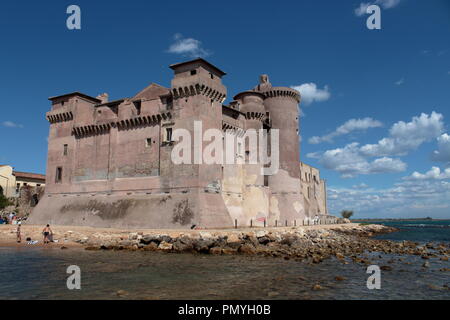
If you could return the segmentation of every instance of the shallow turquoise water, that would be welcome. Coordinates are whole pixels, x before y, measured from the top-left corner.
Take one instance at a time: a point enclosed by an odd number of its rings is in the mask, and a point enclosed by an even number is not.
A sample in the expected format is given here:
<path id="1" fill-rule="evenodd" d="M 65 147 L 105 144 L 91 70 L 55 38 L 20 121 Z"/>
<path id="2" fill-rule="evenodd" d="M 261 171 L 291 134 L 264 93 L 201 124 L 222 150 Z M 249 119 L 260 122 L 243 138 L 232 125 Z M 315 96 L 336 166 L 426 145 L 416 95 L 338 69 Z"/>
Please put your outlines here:
<path id="1" fill-rule="evenodd" d="M 0 299 L 450 299 L 450 291 L 443 285 L 450 285 L 450 273 L 438 270 L 442 268 L 450 268 L 450 263 L 430 258 L 430 268 L 425 270 L 421 267 L 424 261 L 419 257 L 413 256 L 404 261 L 399 261 L 397 256 L 372 254 L 369 258 L 373 264 L 392 266 L 393 271 L 383 271 L 381 279 L 382 290 L 369 290 L 366 286 L 367 277 L 366 266 L 353 263 L 345 264 L 334 259 L 327 260 L 317 265 L 277 258 L 234 256 L 220 256 L 185 254 L 172 254 L 153 252 L 138 252 L 88 251 L 80 249 L 63 250 L 55 248 L 4 248 L 0 249 Z M 81 269 L 81 290 L 68 290 L 66 286 L 66 270 L 69 265 L 78 265 Z M 320 284 L 325 289 L 317 291 L 311 289 L 316 284 Z M 119 290 L 126 291 L 125 295 L 119 296 L 115 293 Z M 336 281 L 335 276 L 344 276 L 346 280 Z"/>

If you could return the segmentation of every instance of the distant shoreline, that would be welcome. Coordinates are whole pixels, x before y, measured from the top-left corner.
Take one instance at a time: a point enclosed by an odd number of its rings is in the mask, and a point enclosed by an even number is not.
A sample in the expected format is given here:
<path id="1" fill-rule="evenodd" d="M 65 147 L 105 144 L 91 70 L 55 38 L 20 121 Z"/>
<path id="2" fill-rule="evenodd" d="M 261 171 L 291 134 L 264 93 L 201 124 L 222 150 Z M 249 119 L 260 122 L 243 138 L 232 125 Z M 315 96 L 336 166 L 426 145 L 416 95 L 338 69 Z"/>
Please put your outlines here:
<path id="1" fill-rule="evenodd" d="M 351 222 L 374 221 L 450 221 L 450 219 L 445 219 L 425 218 L 369 218 L 367 219 L 351 219 Z"/>

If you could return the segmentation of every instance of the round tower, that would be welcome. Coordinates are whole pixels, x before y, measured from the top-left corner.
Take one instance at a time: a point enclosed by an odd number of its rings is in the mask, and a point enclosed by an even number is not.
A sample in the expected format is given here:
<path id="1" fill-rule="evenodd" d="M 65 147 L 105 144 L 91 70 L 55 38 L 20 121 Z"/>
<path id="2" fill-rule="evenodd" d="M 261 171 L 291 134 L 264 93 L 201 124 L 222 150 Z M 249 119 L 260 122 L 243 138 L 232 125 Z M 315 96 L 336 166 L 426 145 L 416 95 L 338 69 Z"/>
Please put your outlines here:
<path id="1" fill-rule="evenodd" d="M 270 83 L 267 75 L 263 75 L 259 78 L 261 83 L 253 90 L 260 92 L 265 96 L 264 103 L 266 114 L 269 120 L 267 123 L 271 129 L 271 136 L 277 129 L 279 136 L 279 146 L 271 145 L 271 149 L 278 146 L 279 154 L 279 169 L 277 173 L 272 175 L 268 178 L 270 190 L 272 195 L 271 200 L 271 213 L 272 219 L 276 219 L 278 223 L 292 225 L 295 220 L 302 220 L 305 216 L 303 205 L 303 198 L 301 193 L 299 131 L 298 127 L 300 94 L 296 90 L 286 87 L 273 87 Z"/>
<path id="2" fill-rule="evenodd" d="M 264 220 L 268 221 L 269 211 L 269 193 L 264 178 L 262 161 L 259 157 L 259 149 L 260 145 L 259 136 L 260 131 L 263 127 L 263 122 L 265 118 L 265 112 L 264 101 L 265 97 L 262 93 L 254 91 L 244 91 L 233 97 L 239 104 L 241 113 L 245 116 L 244 124 L 245 134 L 238 138 L 238 144 L 241 144 L 245 152 L 243 155 L 245 162 L 242 168 L 242 175 L 243 199 L 242 203 L 244 224 L 247 225 L 264 226 Z"/>

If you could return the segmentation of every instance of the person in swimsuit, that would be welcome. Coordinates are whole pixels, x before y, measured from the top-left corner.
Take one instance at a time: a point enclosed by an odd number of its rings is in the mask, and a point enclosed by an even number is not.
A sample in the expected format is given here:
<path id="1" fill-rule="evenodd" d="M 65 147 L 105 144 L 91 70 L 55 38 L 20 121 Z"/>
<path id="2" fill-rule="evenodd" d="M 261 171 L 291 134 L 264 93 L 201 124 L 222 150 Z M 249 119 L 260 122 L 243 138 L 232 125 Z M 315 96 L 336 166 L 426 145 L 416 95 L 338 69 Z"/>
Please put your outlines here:
<path id="1" fill-rule="evenodd" d="M 49 239 L 49 235 L 52 234 L 52 229 L 51 231 L 50 227 L 48 223 L 45 228 L 43 230 L 44 239 L 44 243 L 48 243 L 50 242 Z"/>

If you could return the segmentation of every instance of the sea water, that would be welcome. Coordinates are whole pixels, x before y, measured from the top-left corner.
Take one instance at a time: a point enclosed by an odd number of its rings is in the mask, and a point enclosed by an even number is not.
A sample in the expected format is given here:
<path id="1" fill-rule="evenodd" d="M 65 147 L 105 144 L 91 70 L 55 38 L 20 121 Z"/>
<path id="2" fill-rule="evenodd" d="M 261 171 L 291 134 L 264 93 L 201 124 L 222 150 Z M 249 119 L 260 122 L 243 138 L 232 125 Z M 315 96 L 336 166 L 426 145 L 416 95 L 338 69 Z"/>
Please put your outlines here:
<path id="1" fill-rule="evenodd" d="M 367 265 L 357 264 L 347 260 L 347 265 L 333 258 L 317 264 L 267 257 L 188 254 L 136 251 L 87 251 L 80 248 L 63 250 L 56 248 L 28 247 L 0 247 L 0 299 L 450 299 L 450 273 L 439 271 L 443 268 L 450 268 L 450 263 L 434 258 L 427 260 L 430 264 L 429 268 L 422 268 L 423 261 L 420 256 L 410 256 L 402 261 L 400 256 L 374 253 L 367 255 L 372 264 L 392 266 L 392 271 L 381 271 L 381 290 L 368 290 L 367 285 Z M 81 273 L 81 290 L 68 290 L 67 285 L 67 268 L 71 265 L 79 266 Z M 312 290 L 317 283 L 321 286 L 322 290 Z M 346 278 L 341 281 L 336 281 L 335 276 Z"/>

